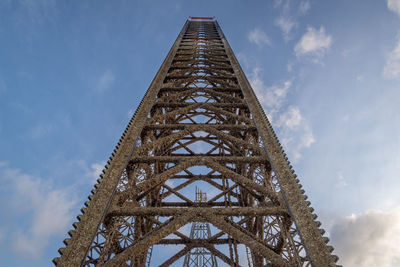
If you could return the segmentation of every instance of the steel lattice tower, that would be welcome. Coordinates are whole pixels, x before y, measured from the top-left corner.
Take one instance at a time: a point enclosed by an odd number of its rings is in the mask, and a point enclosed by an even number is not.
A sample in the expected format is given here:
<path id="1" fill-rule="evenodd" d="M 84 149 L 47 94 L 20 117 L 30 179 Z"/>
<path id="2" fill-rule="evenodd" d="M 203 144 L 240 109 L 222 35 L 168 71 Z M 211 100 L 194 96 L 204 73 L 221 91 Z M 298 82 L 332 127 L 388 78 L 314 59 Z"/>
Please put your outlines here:
<path id="1" fill-rule="evenodd" d="M 203 247 L 194 247 L 185 257 L 183 267 L 218 267 L 215 255 Z M 205 222 L 193 222 L 192 225 L 190 235 L 190 239 L 200 239 L 196 241 L 202 241 L 208 239 L 212 237 L 210 228 L 209 223 Z M 196 187 L 196 194 L 195 203 L 207 203 L 207 195 L 203 192 Z"/>
<path id="2" fill-rule="evenodd" d="M 59 266 L 144 266 L 150 264 L 151 252 L 158 257 L 164 256 L 162 266 L 170 266 L 195 248 L 205 248 L 218 258 L 219 264 L 262 266 L 336 266 L 337 256 L 332 255 L 333 247 L 327 245 L 327 241 L 303 190 L 266 116 L 216 20 L 212 18 L 190 18 L 185 24 L 122 136 L 82 212 L 70 233 L 71 238 L 65 240 L 66 247 L 59 250 L 61 256 L 53 261 Z M 216 230 L 207 240 L 194 239 L 184 233 L 181 229 L 194 222 L 207 222 Z M 218 191 L 216 195 L 205 202 L 194 202 L 192 193 L 194 186 Z M 153 250 L 165 246 L 175 246 L 176 252 L 154 254 Z"/>

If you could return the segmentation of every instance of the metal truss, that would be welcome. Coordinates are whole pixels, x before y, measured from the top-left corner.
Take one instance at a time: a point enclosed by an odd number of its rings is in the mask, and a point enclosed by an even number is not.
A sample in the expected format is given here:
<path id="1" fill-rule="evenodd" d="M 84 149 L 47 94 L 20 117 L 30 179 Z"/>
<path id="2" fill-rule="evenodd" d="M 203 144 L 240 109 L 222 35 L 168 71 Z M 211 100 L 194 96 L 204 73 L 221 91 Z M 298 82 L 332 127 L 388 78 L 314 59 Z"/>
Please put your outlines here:
<path id="1" fill-rule="evenodd" d="M 185 257 L 183 267 L 218 267 L 217 261 L 215 255 L 203 247 L 194 247 Z M 212 237 L 209 223 L 205 222 L 193 222 L 192 225 L 190 235 L 190 239 L 194 240 L 203 241 Z M 196 194 L 195 203 L 207 203 L 207 194 L 203 192 L 196 187 Z"/>
<path id="2" fill-rule="evenodd" d="M 128 125 L 93 191 L 69 234 L 71 238 L 65 240 L 66 247 L 59 250 L 61 257 L 53 259 L 57 266 L 149 266 L 153 249 L 175 246 L 175 251 L 170 249 L 168 253 L 158 253 L 156 257 L 164 256 L 162 266 L 171 266 L 195 248 L 205 249 L 217 258 L 219 266 L 336 266 L 337 256 L 332 255 L 333 247 L 327 245 L 328 241 L 315 215 L 266 116 L 216 20 L 212 18 L 190 18 L 184 26 L 147 92 Z M 208 223 L 211 227 L 210 235 L 205 239 L 192 238 L 184 229 L 192 223 Z M 194 201 L 192 192 L 195 185 L 207 192 L 210 198 L 205 202 Z"/>

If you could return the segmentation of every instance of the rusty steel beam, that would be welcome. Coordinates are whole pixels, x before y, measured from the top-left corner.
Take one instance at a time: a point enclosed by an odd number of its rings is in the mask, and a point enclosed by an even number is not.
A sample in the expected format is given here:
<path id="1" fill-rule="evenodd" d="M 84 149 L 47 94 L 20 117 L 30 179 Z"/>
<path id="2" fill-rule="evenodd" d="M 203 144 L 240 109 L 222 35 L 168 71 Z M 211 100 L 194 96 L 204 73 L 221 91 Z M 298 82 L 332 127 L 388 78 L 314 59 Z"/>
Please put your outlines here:
<path id="1" fill-rule="evenodd" d="M 221 230 L 228 233 L 234 238 L 240 242 L 246 245 L 257 253 L 265 257 L 269 260 L 275 265 L 285 267 L 289 267 L 288 263 L 279 255 L 278 255 L 273 251 L 269 248 L 260 242 L 256 241 L 253 237 L 247 235 L 238 229 L 234 227 L 230 224 L 213 216 L 206 214 L 204 214 L 205 219 Z"/>
<path id="2" fill-rule="evenodd" d="M 143 130 L 180 130 L 187 129 L 191 131 L 191 132 L 200 131 L 206 131 L 209 129 L 214 129 L 220 131 L 233 131 L 237 132 L 244 131 L 252 131 L 256 130 L 256 127 L 252 125 L 246 125 L 224 124 L 194 124 L 196 125 L 186 123 L 183 123 L 179 124 L 174 124 L 164 125 L 156 124 L 146 125 Z"/>
<path id="3" fill-rule="evenodd" d="M 190 103 L 183 103 L 165 102 L 157 102 L 159 103 L 155 103 L 155 107 L 164 107 L 173 108 L 190 107 L 190 109 L 197 108 L 207 108 L 208 106 L 209 105 L 205 104 L 194 105 Z M 237 108 L 246 109 L 248 106 L 246 104 L 240 103 L 215 103 L 211 105 L 219 108 Z"/>
<path id="4" fill-rule="evenodd" d="M 160 89 L 160 93 L 171 92 L 171 93 L 176 92 L 180 92 L 190 90 L 192 90 L 192 88 L 176 87 L 173 88 L 167 87 Z M 218 90 L 222 92 L 236 93 L 240 93 L 242 92 L 240 88 L 239 87 L 235 88 L 223 87 L 218 87 Z M 201 88 L 200 86 L 199 88 Z"/>
<path id="5" fill-rule="evenodd" d="M 180 163 L 178 162 L 194 161 L 194 166 L 198 166 L 203 164 L 207 161 L 211 160 L 216 162 L 235 163 L 262 163 L 267 161 L 264 157 L 256 156 L 247 158 L 236 156 L 226 156 L 210 155 L 206 156 L 201 154 L 193 156 L 182 154 L 184 155 L 177 156 L 173 155 L 169 156 L 145 156 L 137 157 L 133 159 L 133 163 L 144 163 L 161 162 Z"/>
<path id="6" fill-rule="evenodd" d="M 220 245 L 224 244 L 228 244 L 236 241 L 235 239 L 231 238 L 225 238 L 209 240 L 210 239 L 185 239 L 169 238 L 167 239 L 163 239 L 158 242 L 159 245 L 189 245 L 193 247 L 202 247 L 206 245 L 207 244 Z"/>
<path id="7" fill-rule="evenodd" d="M 188 245 L 170 258 L 160 265 L 159 267 L 167 267 L 171 265 L 175 262 L 180 258 L 184 256 L 188 253 L 190 252 L 190 251 L 193 247 Z"/>
<path id="8" fill-rule="evenodd" d="M 226 205 L 226 203 L 222 201 L 214 201 L 214 202 L 198 204 L 196 203 L 191 204 L 186 202 L 162 202 L 161 201 L 160 206 L 165 207 L 225 207 Z M 236 207 L 240 206 L 240 203 L 238 202 L 231 201 L 229 206 Z"/>
<path id="9" fill-rule="evenodd" d="M 175 232 L 189 221 L 190 221 L 193 216 L 190 212 L 180 216 L 169 221 L 161 227 L 156 228 L 152 233 L 139 240 L 135 243 L 127 247 L 124 251 L 120 253 L 103 265 L 104 267 L 109 266 L 119 266 L 125 262 L 129 260 L 129 258 L 134 258 L 135 256 L 140 254 L 149 247 L 161 240 L 165 237 Z"/>
<path id="10" fill-rule="evenodd" d="M 195 208 L 170 208 L 148 207 L 144 208 L 140 207 L 113 207 L 109 209 L 108 216 L 146 216 L 150 215 L 167 216 L 172 216 L 183 215 L 187 213 L 191 213 L 196 214 L 196 216 L 208 215 L 221 216 L 248 216 L 271 215 L 284 215 L 288 213 L 285 209 L 278 207 L 256 207 L 234 208 L 205 208 L 200 206 Z"/>

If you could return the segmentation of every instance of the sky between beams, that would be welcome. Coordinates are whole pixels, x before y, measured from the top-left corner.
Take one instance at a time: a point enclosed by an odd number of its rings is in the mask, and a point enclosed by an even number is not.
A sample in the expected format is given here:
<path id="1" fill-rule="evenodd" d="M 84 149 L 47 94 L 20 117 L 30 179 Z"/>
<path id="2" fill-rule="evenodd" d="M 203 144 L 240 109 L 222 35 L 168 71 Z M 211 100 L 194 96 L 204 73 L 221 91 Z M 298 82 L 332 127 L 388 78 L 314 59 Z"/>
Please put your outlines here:
<path id="1" fill-rule="evenodd" d="M 52 258 L 58 255 L 57 250 L 84 202 L 105 162 L 188 16 L 216 16 L 246 74 L 270 118 L 323 225 L 329 233 L 343 266 L 399 266 L 400 207 L 398 174 L 400 170 L 400 85 L 400 0 L 318 1 L 254 1 L 250 4 L 239 1 L 113 1 L 79 2 L 47 0 L 27 1 L 0 1 L 0 194 L 2 219 L 0 223 L 0 266 L 49 266 Z"/>

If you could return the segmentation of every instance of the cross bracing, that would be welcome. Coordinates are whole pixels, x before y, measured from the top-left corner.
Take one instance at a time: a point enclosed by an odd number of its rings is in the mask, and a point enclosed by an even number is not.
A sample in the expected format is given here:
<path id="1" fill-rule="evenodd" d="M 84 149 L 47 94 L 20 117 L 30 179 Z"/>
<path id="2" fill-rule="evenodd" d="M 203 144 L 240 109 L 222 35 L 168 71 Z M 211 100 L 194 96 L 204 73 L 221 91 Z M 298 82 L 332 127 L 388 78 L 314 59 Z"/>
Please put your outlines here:
<path id="1" fill-rule="evenodd" d="M 192 248 L 190 252 L 186 254 L 182 267 L 218 267 L 218 262 L 217 264 L 216 256 L 212 253 L 206 248 L 199 246 L 201 247 L 196 247 Z M 212 235 L 211 232 L 210 226 L 208 222 L 193 222 L 191 228 L 190 235 L 190 239 L 199 241 L 203 241 L 210 239 Z M 195 203 L 203 203 L 207 202 L 207 193 L 203 192 L 196 187 L 195 198 Z"/>
<path id="2" fill-rule="evenodd" d="M 205 251 L 217 259 L 219 266 L 336 266 L 337 256 L 332 255 L 333 248 L 329 246 L 304 192 L 266 116 L 216 20 L 211 18 L 192 18 L 187 21 L 127 127 L 87 202 L 69 234 L 71 238 L 65 240 L 66 247 L 59 250 L 61 255 L 53 261 L 59 266 L 163 266 L 177 265 L 190 251 Z M 210 225 L 210 235 L 202 239 L 192 237 L 185 229 L 193 223 Z M 197 186 L 212 193 L 206 201 L 199 202 L 193 199 L 193 188 Z M 156 251 L 165 251 L 157 254 L 157 262 L 154 255 Z"/>

